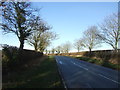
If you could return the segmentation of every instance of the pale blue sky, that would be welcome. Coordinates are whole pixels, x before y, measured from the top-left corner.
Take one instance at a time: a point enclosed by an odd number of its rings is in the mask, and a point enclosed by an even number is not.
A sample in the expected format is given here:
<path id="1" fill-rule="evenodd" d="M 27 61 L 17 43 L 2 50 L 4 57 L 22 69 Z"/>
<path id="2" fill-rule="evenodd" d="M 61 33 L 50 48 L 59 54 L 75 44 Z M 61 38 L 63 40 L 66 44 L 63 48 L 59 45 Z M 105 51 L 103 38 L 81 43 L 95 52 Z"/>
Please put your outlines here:
<path id="1" fill-rule="evenodd" d="M 32 7 L 39 8 L 43 7 L 42 8 L 40 12 L 40 16 L 41 16 L 43 20 L 47 21 L 47 23 L 53 27 L 52 30 L 58 34 L 59 34 L 59 39 L 54 41 L 51 46 L 51 47 L 55 47 L 62 44 L 63 43 L 67 42 L 65 41 L 70 41 L 72 44 L 74 41 L 74 40 L 79 38 L 82 37 L 83 31 L 87 29 L 89 25 L 90 26 L 93 25 L 97 25 L 97 24 L 102 22 L 106 16 L 107 16 L 113 13 L 118 11 L 118 3 L 116 2 L 55 2 L 34 2 Z M 11 45 L 18 46 L 19 48 L 19 42 L 17 38 L 14 34 L 9 34 L 4 36 L 2 36 L 2 40 L 1 42 L 5 44 L 5 43 Z M 110 49 L 109 45 L 105 45 L 105 44 L 100 48 L 97 49 Z M 24 48 L 31 49 L 33 49 L 33 47 L 31 47 L 27 44 L 26 43 Z"/>

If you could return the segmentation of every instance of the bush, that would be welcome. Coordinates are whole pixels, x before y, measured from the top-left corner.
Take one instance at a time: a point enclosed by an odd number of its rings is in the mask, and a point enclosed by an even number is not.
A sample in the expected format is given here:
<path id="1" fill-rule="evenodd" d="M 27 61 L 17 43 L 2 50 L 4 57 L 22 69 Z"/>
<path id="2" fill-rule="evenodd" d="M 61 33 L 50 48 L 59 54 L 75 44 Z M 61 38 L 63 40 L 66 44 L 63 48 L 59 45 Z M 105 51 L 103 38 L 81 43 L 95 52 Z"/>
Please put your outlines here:
<path id="1" fill-rule="evenodd" d="M 22 68 L 23 67 L 32 60 L 43 56 L 43 53 L 34 51 L 35 50 L 27 50 L 25 49 L 20 52 L 19 49 L 19 48 L 13 46 L 5 45 L 1 47 L 3 48 L 2 51 L 2 68 L 3 74 L 7 74 L 9 72 L 13 71 L 17 71 L 17 70 Z"/>
<path id="2" fill-rule="evenodd" d="M 15 65 L 16 67 L 19 62 L 17 58 L 18 54 L 18 48 L 13 46 L 5 45 L 3 46 L 1 47 L 3 47 L 2 52 L 2 65 L 3 71 L 8 72 L 6 71 L 9 69 L 10 70 L 11 68 L 12 70 Z M 4 73 L 5 72 L 3 72 L 3 73 Z"/>

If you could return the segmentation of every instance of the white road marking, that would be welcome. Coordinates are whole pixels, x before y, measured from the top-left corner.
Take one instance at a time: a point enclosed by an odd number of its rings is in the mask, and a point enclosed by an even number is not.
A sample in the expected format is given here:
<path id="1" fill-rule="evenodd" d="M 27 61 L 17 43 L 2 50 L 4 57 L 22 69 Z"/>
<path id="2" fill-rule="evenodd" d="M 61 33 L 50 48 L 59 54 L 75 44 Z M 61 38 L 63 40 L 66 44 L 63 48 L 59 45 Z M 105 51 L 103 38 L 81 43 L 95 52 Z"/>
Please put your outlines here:
<path id="1" fill-rule="evenodd" d="M 75 64 L 75 63 L 71 61 L 71 63 Z"/>
<path id="2" fill-rule="evenodd" d="M 84 67 L 79 65 L 74 62 L 71 61 L 71 63 L 75 64 L 77 66 L 82 68 L 86 70 L 88 70 L 88 69 Z"/>
<path id="3" fill-rule="evenodd" d="M 59 62 L 60 64 L 64 64 L 60 61 Z"/>
<path id="4" fill-rule="evenodd" d="M 66 84 L 65 83 L 65 79 L 64 81 L 63 77 L 61 77 L 62 79 L 63 84 L 65 88 L 67 88 Z M 61 74 L 60 69 L 58 69 L 59 74 L 62 76 L 62 72 Z M 58 64 L 58 60 L 56 58 L 56 60 Z M 66 89 L 66 90 L 67 90 L 68 89 Z"/>
<path id="5" fill-rule="evenodd" d="M 75 65 L 82 68 L 86 70 L 88 70 L 88 69 L 84 67 L 74 63 Z"/>
<path id="6" fill-rule="evenodd" d="M 120 84 L 120 83 L 107 77 L 103 75 L 99 74 L 98 75 L 100 76 L 112 81 L 116 83 Z"/>
<path id="7" fill-rule="evenodd" d="M 111 81 L 116 82 L 114 83 L 120 84 L 120 83 L 107 77 L 101 74 L 98 74 L 91 71 L 88 71 L 96 75 L 98 75 Z M 73 63 L 73 64 L 86 70 L 88 70 L 88 69 L 84 67 L 77 64 L 71 61 L 71 63 Z M 59 61 L 60 64 L 63 64 L 63 62 Z"/>
<path id="8" fill-rule="evenodd" d="M 86 86 L 87 84 L 89 88 L 93 88 L 90 86 L 91 85 L 87 83 Z"/>
<path id="9" fill-rule="evenodd" d="M 98 75 L 112 81 L 116 83 L 120 84 L 120 83 L 107 77 L 103 75 L 99 74 Z M 84 68 L 82 69 L 88 70 L 88 69 L 84 67 L 74 63 L 73 61 L 72 63 L 79 67 Z M 91 71 L 90 72 L 97 75 L 98 74 Z"/>

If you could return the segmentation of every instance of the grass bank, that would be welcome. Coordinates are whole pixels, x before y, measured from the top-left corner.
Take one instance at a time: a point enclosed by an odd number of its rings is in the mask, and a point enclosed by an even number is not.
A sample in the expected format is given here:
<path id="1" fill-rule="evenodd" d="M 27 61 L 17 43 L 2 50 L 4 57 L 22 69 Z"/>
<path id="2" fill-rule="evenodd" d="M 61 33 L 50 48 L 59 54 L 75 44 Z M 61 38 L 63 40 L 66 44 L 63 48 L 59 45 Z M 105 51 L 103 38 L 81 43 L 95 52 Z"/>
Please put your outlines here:
<path id="1" fill-rule="evenodd" d="M 63 85 L 59 76 L 59 74 L 57 68 L 56 62 L 53 56 L 43 56 L 45 57 L 41 59 L 43 59 L 42 62 L 39 62 L 39 58 L 36 63 L 36 60 L 35 60 L 31 62 L 31 65 L 27 66 L 27 68 L 21 71 L 16 72 L 12 73 L 8 74 L 10 75 L 4 76 L 3 77 L 3 82 L 2 80 L 3 84 L 2 83 L 4 89 L 5 88 L 63 88 Z"/>
<path id="2" fill-rule="evenodd" d="M 89 58 L 90 57 L 74 57 L 76 58 L 84 61 L 88 61 L 87 62 L 99 65 L 113 69 L 118 70 L 120 70 L 120 65 L 118 64 L 112 64 L 112 63 L 101 60 Z"/>

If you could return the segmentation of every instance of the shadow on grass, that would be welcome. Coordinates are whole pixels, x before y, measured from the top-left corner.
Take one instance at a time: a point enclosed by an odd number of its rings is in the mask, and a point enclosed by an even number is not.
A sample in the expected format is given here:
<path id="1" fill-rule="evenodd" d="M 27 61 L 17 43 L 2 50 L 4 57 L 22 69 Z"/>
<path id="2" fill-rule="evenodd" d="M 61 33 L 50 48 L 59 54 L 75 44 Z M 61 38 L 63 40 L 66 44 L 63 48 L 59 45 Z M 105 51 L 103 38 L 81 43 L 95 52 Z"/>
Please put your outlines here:
<path id="1" fill-rule="evenodd" d="M 21 71 L 20 73 L 17 73 L 6 78 L 6 80 L 3 80 L 3 88 L 63 88 L 63 86 L 60 80 L 60 78 L 58 74 L 57 67 L 56 63 L 53 57 L 47 57 L 47 59 L 46 59 L 40 63 L 41 64 L 34 67 L 32 67 L 25 71 Z"/>

